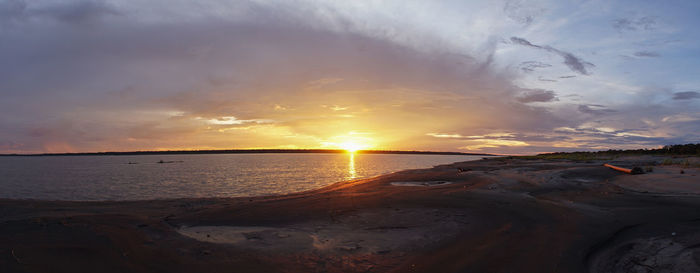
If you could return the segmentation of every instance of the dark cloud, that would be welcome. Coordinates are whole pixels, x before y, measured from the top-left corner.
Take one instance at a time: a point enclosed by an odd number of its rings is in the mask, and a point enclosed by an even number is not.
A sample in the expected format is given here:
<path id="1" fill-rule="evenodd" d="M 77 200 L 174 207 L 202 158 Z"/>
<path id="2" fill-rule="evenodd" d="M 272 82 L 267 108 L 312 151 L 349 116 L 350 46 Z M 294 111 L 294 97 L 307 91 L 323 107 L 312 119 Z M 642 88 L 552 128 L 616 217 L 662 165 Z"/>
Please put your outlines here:
<path id="1" fill-rule="evenodd" d="M 72 24 L 92 24 L 106 17 L 120 15 L 121 13 L 117 8 L 105 2 L 88 0 L 63 3 L 50 3 L 47 5 L 28 5 L 27 1 L 19 0 L 10 0 L 0 3 L 0 20 L 7 22 L 11 22 L 18 23 L 22 21 L 33 20 L 42 20 L 47 19 Z"/>
<path id="2" fill-rule="evenodd" d="M 526 3 L 526 1 L 518 0 L 510 0 L 505 2 L 503 10 L 508 18 L 526 26 L 530 25 L 536 18 L 546 12 L 546 9 L 536 6 L 531 3 Z"/>
<path id="3" fill-rule="evenodd" d="M 688 91 L 684 92 L 678 92 L 674 93 L 673 98 L 675 100 L 688 100 L 693 99 L 700 98 L 700 92 L 692 91 Z"/>
<path id="4" fill-rule="evenodd" d="M 527 61 L 519 64 L 519 68 L 524 72 L 528 73 L 533 71 L 539 68 L 543 68 L 550 67 L 553 65 L 545 63 L 536 61 Z"/>
<path id="5" fill-rule="evenodd" d="M 87 0 L 85 1 L 81 1 L 64 5 L 51 6 L 36 10 L 32 12 L 38 16 L 45 16 L 68 23 L 82 24 L 93 23 L 107 16 L 113 16 L 121 14 L 116 8 L 109 4 L 101 1 L 91 1 Z"/>
<path id="6" fill-rule="evenodd" d="M 24 1 L 20 0 L 8 0 L 4 1 L 0 1 L 0 23 L 6 23 L 11 22 L 15 20 L 20 20 L 24 18 L 27 7 L 27 5 Z"/>
<path id="7" fill-rule="evenodd" d="M 564 59 L 564 63 L 570 69 L 575 72 L 585 75 L 590 75 L 586 68 L 589 67 L 594 67 L 595 65 L 591 63 L 585 61 L 568 52 L 562 51 L 547 45 L 543 46 L 533 44 L 527 40 L 523 38 L 515 37 L 511 37 L 510 41 L 516 44 L 530 47 L 544 50 L 553 53 L 560 55 Z"/>
<path id="8" fill-rule="evenodd" d="M 559 78 L 565 79 L 566 78 L 574 78 L 577 76 L 573 75 L 568 75 L 564 76 L 560 76 Z"/>
<path id="9" fill-rule="evenodd" d="M 517 97 L 517 100 L 522 103 L 539 102 L 545 102 L 558 101 L 558 99 L 555 92 L 550 90 L 536 89 L 532 89 L 524 92 L 521 96 Z"/>
<path id="10" fill-rule="evenodd" d="M 632 18 L 621 18 L 613 20 L 612 27 L 619 32 L 631 31 L 644 30 L 651 30 L 655 28 L 656 24 L 656 17 L 644 16 L 636 19 Z"/>
<path id="11" fill-rule="evenodd" d="M 636 27 L 634 27 L 633 22 L 628 19 L 624 18 L 620 18 L 622 19 L 615 19 L 612 24 L 613 28 L 621 32 L 623 31 L 632 30 L 636 30 Z"/>
<path id="12" fill-rule="evenodd" d="M 570 53 L 556 50 L 555 51 L 563 57 L 565 61 L 564 62 L 570 69 L 581 74 L 585 75 L 589 75 L 589 73 L 586 69 L 586 66 L 594 66 L 592 63 L 586 62 Z"/>
<path id="13" fill-rule="evenodd" d="M 525 39 L 517 37 L 512 37 L 510 38 L 511 42 L 522 45 L 527 46 L 538 48 L 543 48 L 540 46 L 538 46 L 531 43 Z"/>
<path id="14" fill-rule="evenodd" d="M 579 105 L 577 109 L 578 109 L 578 111 L 583 113 L 597 115 L 607 114 L 617 112 L 616 110 L 606 108 L 605 106 L 593 104 L 589 104 L 587 105 Z"/>
<path id="15" fill-rule="evenodd" d="M 636 59 L 632 57 L 627 55 L 622 54 L 617 56 L 626 61 L 630 61 Z"/>
<path id="16" fill-rule="evenodd" d="M 544 82 L 558 82 L 557 80 L 544 78 L 540 76 L 539 78 L 538 76 L 538 80 Z"/>
<path id="17" fill-rule="evenodd" d="M 641 57 L 660 57 L 660 54 L 656 52 L 648 51 L 639 51 L 634 53 L 634 56 Z"/>

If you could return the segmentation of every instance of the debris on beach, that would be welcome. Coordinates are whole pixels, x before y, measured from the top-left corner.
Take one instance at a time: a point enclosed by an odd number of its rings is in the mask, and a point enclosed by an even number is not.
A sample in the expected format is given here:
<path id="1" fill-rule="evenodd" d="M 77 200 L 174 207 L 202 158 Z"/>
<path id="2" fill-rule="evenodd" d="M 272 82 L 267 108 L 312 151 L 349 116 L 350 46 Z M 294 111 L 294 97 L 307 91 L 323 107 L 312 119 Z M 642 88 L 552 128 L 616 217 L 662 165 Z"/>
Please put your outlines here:
<path id="1" fill-rule="evenodd" d="M 644 174 L 644 170 L 641 168 L 640 167 L 626 168 L 621 167 L 612 165 L 610 164 L 604 164 L 603 166 L 611 168 L 611 169 L 623 172 L 634 175 L 639 174 Z"/>

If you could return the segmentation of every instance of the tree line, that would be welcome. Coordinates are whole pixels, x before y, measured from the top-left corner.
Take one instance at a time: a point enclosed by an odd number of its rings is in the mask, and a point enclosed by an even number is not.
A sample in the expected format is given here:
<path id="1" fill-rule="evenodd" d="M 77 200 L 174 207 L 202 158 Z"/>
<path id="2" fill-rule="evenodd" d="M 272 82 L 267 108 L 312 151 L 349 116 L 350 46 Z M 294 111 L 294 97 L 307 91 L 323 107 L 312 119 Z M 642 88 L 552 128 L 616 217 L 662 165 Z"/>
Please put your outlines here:
<path id="1" fill-rule="evenodd" d="M 565 152 L 549 153 L 545 155 L 561 155 L 570 154 L 593 155 L 700 155 L 700 143 L 696 144 L 687 144 L 667 145 L 661 148 L 655 149 L 634 149 L 622 150 L 610 149 L 605 151 L 585 152 L 577 152 L 569 153 Z"/>

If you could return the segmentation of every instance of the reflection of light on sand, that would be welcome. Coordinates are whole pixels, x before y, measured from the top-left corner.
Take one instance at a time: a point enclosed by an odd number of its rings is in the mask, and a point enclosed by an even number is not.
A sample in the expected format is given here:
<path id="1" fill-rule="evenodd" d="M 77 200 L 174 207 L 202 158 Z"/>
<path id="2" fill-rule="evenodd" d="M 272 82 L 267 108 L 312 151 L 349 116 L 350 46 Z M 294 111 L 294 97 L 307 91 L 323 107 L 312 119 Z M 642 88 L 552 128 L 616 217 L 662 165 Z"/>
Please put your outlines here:
<path id="1" fill-rule="evenodd" d="M 446 209 L 442 210 L 428 209 L 378 209 L 354 213 L 348 215 L 340 216 L 332 221 L 327 220 L 303 222 L 285 226 L 182 226 L 176 230 L 180 234 L 199 241 L 222 244 L 231 244 L 243 249 L 254 249 L 275 252 L 304 252 L 345 254 L 352 253 L 360 254 L 393 252 L 400 249 L 423 247 L 452 236 L 465 227 L 464 223 L 468 217 L 461 211 Z"/>
<path id="2" fill-rule="evenodd" d="M 348 175 L 347 179 L 353 179 L 357 177 L 357 175 L 355 167 L 355 163 L 354 156 L 355 158 L 355 153 L 349 153 Z"/>
<path id="3" fill-rule="evenodd" d="M 233 244 L 245 241 L 251 236 L 247 234 L 254 234 L 274 229 L 275 228 L 263 227 L 235 227 L 201 226 L 197 226 L 193 227 L 183 227 L 178 230 L 178 232 L 186 236 L 202 241 L 217 243 L 231 243 Z"/>

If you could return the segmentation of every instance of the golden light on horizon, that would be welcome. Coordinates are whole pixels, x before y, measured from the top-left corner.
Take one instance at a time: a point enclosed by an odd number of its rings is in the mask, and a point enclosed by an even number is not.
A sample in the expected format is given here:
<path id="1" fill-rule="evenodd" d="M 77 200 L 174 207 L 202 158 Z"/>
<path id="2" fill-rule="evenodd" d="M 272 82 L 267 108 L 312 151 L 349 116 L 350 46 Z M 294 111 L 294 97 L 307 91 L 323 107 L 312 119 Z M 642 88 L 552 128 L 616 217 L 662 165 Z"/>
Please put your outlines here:
<path id="1" fill-rule="evenodd" d="M 322 142 L 322 146 L 329 148 L 340 149 L 346 150 L 349 153 L 354 153 L 360 150 L 365 150 L 373 148 L 377 146 L 377 144 L 374 139 L 366 136 L 372 133 L 360 133 L 353 131 L 351 131 L 346 134 L 342 135 L 337 135 L 328 139 L 329 141 Z"/>
<path id="2" fill-rule="evenodd" d="M 351 153 L 354 153 L 359 150 L 364 149 L 365 149 L 366 145 L 363 145 L 359 143 L 353 142 L 348 141 L 348 142 L 341 143 L 339 146 L 343 149 Z"/>

